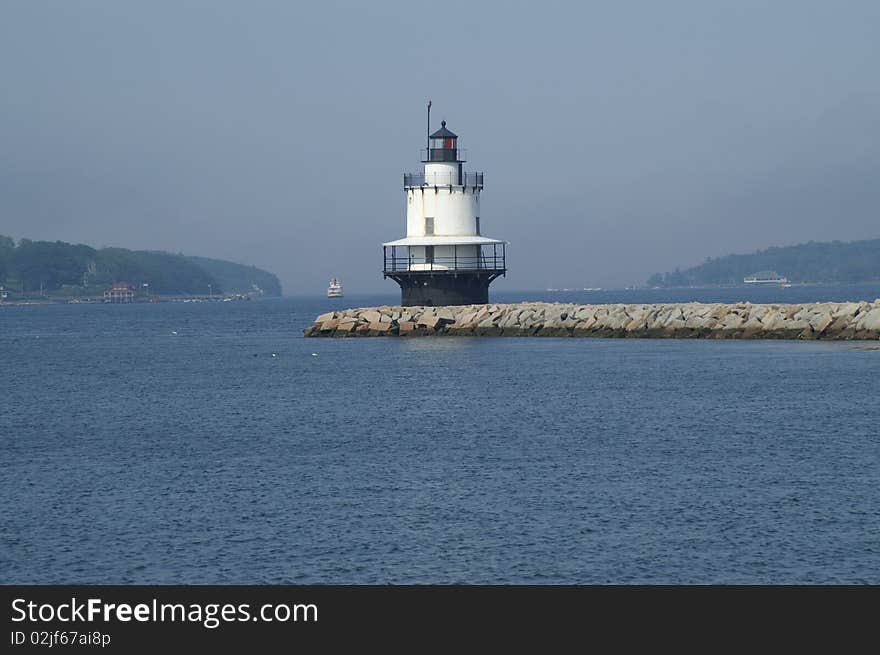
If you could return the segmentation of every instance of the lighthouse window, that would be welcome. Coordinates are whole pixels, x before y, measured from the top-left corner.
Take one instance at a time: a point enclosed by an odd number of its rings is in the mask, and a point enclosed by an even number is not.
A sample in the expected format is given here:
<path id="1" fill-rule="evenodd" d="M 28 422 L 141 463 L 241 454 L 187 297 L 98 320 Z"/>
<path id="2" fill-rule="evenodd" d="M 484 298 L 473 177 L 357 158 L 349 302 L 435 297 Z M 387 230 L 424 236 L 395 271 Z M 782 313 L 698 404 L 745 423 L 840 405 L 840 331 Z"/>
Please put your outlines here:
<path id="1" fill-rule="evenodd" d="M 434 217 L 425 217 L 425 225 L 424 232 L 426 236 L 434 235 Z"/>
<path id="2" fill-rule="evenodd" d="M 476 234 L 479 235 L 481 234 L 480 229 L 480 218 L 478 215 L 476 218 L 475 216 L 476 230 Z"/>

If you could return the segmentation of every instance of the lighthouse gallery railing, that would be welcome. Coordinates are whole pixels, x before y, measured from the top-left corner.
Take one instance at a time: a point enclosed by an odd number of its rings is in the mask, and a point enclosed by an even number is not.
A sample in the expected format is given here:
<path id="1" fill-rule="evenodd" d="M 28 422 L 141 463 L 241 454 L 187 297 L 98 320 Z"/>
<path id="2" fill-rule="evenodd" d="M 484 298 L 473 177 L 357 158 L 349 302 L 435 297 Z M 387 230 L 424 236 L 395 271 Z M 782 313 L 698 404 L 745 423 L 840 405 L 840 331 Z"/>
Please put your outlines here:
<path id="1" fill-rule="evenodd" d="M 495 248 L 491 251 L 481 252 L 479 256 L 437 256 L 431 257 L 406 255 L 398 256 L 392 249 L 387 247 L 383 248 L 385 273 L 415 271 L 447 272 L 466 271 L 506 271 L 506 249 L 503 245 L 500 249 Z"/>
<path id="2" fill-rule="evenodd" d="M 457 173 L 433 173 L 427 174 L 422 172 L 404 173 L 404 187 L 407 188 L 427 186 L 431 187 L 460 186 L 466 186 L 482 188 L 484 185 L 484 174 L 481 172 L 463 172 L 460 177 Z"/>

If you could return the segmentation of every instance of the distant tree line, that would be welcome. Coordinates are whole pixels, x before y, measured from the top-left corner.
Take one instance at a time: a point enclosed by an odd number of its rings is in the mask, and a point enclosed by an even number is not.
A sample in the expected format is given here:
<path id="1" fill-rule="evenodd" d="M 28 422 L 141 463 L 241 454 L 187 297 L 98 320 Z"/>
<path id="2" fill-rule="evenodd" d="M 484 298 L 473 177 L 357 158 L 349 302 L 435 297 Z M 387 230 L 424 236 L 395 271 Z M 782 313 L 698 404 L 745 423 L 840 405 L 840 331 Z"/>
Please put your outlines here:
<path id="1" fill-rule="evenodd" d="M 100 293 L 115 282 L 128 282 L 152 294 L 175 295 L 218 293 L 245 293 L 260 289 L 267 295 L 281 295 L 281 284 L 276 276 L 264 270 L 231 262 L 155 251 L 134 251 L 121 248 L 93 248 L 87 245 L 22 239 L 16 244 L 11 237 L 0 235 L 0 286 L 27 294 L 41 290 L 52 294 L 85 295 Z"/>
<path id="2" fill-rule="evenodd" d="M 751 254 L 726 256 L 715 259 L 709 258 L 702 264 L 682 271 L 678 268 L 671 272 L 654 274 L 647 282 L 648 286 L 661 287 L 742 284 L 743 278 L 760 271 L 774 271 L 794 282 L 808 283 L 833 282 L 851 283 L 880 280 L 880 239 L 849 242 L 836 241 L 828 243 L 811 242 L 787 247 L 773 247 Z"/>

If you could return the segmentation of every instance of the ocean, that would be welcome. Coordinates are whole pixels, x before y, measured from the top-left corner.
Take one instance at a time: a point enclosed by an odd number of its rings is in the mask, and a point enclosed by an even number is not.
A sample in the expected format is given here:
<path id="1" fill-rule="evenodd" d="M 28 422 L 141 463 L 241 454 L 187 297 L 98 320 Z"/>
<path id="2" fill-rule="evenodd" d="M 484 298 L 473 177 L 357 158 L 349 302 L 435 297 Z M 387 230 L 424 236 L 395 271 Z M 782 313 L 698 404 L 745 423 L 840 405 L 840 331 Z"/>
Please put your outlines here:
<path id="1" fill-rule="evenodd" d="M 248 302 L 0 307 L 0 583 L 181 583 L 880 583 L 880 353 L 876 343 L 538 338 L 303 339 L 302 330 L 320 313 L 336 307 L 395 303 L 392 295 L 341 298 L 281 298 Z M 492 301 L 632 302 L 701 301 L 797 302 L 880 298 L 880 285 L 742 289 L 494 293 Z"/>

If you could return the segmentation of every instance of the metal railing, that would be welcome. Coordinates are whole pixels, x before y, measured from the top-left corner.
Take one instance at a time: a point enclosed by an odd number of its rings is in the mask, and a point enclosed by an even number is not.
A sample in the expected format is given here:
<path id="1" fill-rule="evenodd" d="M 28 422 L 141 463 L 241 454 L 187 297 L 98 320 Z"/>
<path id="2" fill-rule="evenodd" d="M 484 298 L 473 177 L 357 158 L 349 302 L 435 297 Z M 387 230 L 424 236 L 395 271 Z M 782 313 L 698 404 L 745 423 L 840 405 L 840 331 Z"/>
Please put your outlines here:
<path id="1" fill-rule="evenodd" d="M 384 272 L 419 271 L 433 271 L 437 272 L 450 271 L 506 271 L 504 254 L 490 254 L 477 257 L 467 257 L 463 256 L 426 258 L 422 257 L 399 257 L 386 255 L 384 259 Z"/>
<path id="2" fill-rule="evenodd" d="M 463 172 L 460 177 L 457 173 L 433 173 L 427 174 L 423 172 L 415 173 L 404 173 L 404 188 L 414 188 L 425 186 L 463 186 L 483 188 L 484 184 L 484 173 L 480 172 Z"/>
<path id="3" fill-rule="evenodd" d="M 461 147 L 452 149 L 438 148 L 420 149 L 420 160 L 423 162 L 464 162 L 467 149 Z"/>

